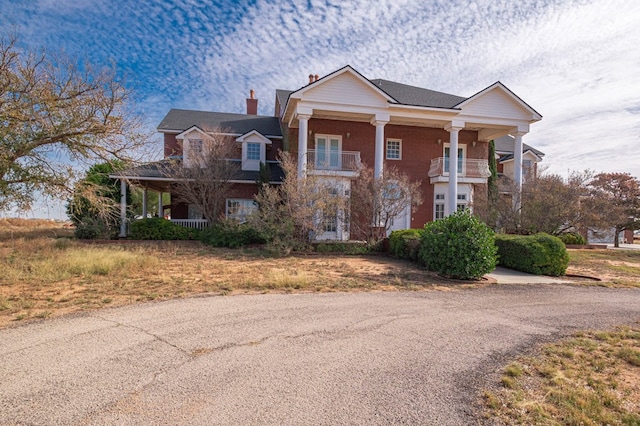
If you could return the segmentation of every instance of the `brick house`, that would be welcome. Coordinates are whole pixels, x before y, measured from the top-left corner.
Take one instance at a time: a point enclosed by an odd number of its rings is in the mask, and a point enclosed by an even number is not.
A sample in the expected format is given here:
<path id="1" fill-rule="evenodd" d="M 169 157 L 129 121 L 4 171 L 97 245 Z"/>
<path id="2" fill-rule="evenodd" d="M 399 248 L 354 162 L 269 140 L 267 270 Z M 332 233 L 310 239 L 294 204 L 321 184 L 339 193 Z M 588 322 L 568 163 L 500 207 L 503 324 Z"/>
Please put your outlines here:
<path id="1" fill-rule="evenodd" d="M 311 75 L 308 84 L 297 90 L 276 90 L 274 116 L 258 116 L 257 102 L 252 91 L 247 103 L 247 115 L 171 109 L 158 127 L 164 138 L 164 157 L 186 157 L 209 128 L 224 128 L 238 143 L 237 161 L 242 162 L 242 177 L 235 182 L 234 193 L 227 201 L 226 216 L 239 218 L 255 208 L 252 200 L 257 191 L 256 180 L 260 162 L 270 163 L 272 183 L 277 184 L 283 176 L 276 159 L 278 150 L 287 150 L 298 159 L 298 175 L 309 173 L 331 180 L 348 196 L 351 181 L 358 178 L 357 167 L 363 163 L 373 168 L 375 176 L 381 176 L 391 165 L 420 183 L 424 201 L 412 215 L 409 209 L 394 220 L 393 229 L 416 228 L 472 204 L 475 192 L 486 184 L 488 175 L 488 141 L 498 140 L 499 170 L 510 175 L 521 186 L 524 171 L 542 159 L 543 154 L 521 142 L 531 124 L 540 120 L 542 116 L 501 83 L 497 82 L 467 98 L 379 79 L 369 80 L 349 65 L 320 78 Z M 126 181 L 157 192 L 171 192 L 171 176 L 163 176 L 157 162 L 111 175 L 121 179 L 124 194 Z M 170 213 L 171 219 L 186 225 L 201 219 L 193 207 L 173 203 L 158 210 Z M 350 237 L 348 227 L 335 221 L 320 238 L 346 240 Z M 123 225 L 121 235 L 127 233 Z"/>

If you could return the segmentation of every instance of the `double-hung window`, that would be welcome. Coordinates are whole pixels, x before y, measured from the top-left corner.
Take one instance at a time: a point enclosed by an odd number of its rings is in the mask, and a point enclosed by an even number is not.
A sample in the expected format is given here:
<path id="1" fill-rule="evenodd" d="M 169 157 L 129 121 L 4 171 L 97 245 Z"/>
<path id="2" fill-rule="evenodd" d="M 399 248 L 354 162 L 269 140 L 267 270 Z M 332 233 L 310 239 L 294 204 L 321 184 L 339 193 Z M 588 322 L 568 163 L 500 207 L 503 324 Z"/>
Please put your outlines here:
<path id="1" fill-rule="evenodd" d="M 401 145 L 402 147 L 402 141 L 399 139 L 387 139 L 386 148 L 386 159 L 395 160 L 401 160 L 402 154 Z"/>

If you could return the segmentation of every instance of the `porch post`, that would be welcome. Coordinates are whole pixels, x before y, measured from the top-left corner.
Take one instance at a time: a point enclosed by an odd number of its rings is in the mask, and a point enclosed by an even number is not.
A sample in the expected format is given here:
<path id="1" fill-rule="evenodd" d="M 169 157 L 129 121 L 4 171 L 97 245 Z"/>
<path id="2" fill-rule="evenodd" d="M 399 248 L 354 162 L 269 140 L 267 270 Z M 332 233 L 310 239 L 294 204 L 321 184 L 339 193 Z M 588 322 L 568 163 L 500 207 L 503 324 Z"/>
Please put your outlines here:
<path id="1" fill-rule="evenodd" d="M 523 143 L 522 138 L 527 132 L 517 131 L 514 134 L 515 139 L 514 148 L 514 181 L 516 185 L 516 189 L 517 193 L 515 199 L 514 208 L 516 212 L 519 212 L 521 208 L 521 195 L 523 179 L 522 175 L 523 148 Z"/>
<path id="2" fill-rule="evenodd" d="M 121 220 L 119 238 L 126 238 L 127 234 L 126 213 L 127 206 L 126 205 L 126 193 L 127 195 L 126 183 L 124 179 L 120 179 L 121 189 L 120 210 L 121 216 Z"/>
<path id="3" fill-rule="evenodd" d="M 375 137 L 375 150 L 374 173 L 374 177 L 377 179 L 383 177 L 384 159 L 384 128 L 390 119 L 389 115 L 383 114 L 376 114 L 374 118 L 371 120 L 371 124 L 375 126 L 376 130 Z"/>
<path id="4" fill-rule="evenodd" d="M 308 143 L 308 121 L 312 114 L 298 114 L 299 125 L 298 142 L 298 179 L 302 179 L 306 175 L 307 165 Z"/>
<path id="5" fill-rule="evenodd" d="M 457 209 L 457 189 L 458 177 L 457 173 L 458 167 L 458 139 L 459 131 L 464 127 L 464 123 L 456 122 L 451 122 L 444 127 L 450 133 L 449 152 L 449 176 L 448 199 L 446 214 L 447 216 L 453 214 Z"/>
<path id="6" fill-rule="evenodd" d="M 148 192 L 146 187 L 143 188 L 142 207 L 142 217 L 146 219 L 147 218 L 148 210 L 147 204 L 148 202 Z"/>
<path id="7" fill-rule="evenodd" d="M 163 195 L 162 191 L 161 191 L 159 192 L 158 193 L 158 216 L 159 218 L 163 218 L 164 217 L 163 204 L 163 199 L 162 201 Z"/>

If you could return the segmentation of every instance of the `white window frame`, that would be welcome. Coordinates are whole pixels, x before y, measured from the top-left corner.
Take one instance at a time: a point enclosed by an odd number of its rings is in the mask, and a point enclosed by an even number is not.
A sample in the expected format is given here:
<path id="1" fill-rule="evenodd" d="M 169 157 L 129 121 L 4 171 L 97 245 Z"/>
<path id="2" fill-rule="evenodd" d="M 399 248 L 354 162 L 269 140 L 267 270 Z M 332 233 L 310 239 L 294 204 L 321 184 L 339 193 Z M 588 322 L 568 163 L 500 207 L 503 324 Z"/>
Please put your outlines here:
<path id="1" fill-rule="evenodd" d="M 386 142 L 385 157 L 388 160 L 402 160 L 402 139 L 391 138 L 387 138 Z M 397 143 L 397 157 L 390 156 L 390 145 L 389 147 L 390 142 L 394 144 Z M 394 147 L 393 152 L 395 153 L 396 149 Z"/>
<path id="2" fill-rule="evenodd" d="M 458 144 L 458 151 L 462 153 L 461 163 L 459 167 L 457 167 L 458 175 L 465 176 L 466 171 L 467 148 L 466 144 Z M 449 172 L 447 168 L 448 166 L 448 161 L 446 155 L 446 151 L 448 148 L 450 152 L 450 143 L 445 143 L 443 147 L 443 175 L 448 176 Z M 456 152 L 456 159 L 458 155 Z M 457 164 L 458 159 L 455 163 Z"/>
<path id="3" fill-rule="evenodd" d="M 342 167 L 342 156 L 343 148 L 342 150 L 343 143 L 341 135 L 320 134 L 316 134 L 314 139 L 315 155 L 315 160 L 313 166 L 321 170 L 340 170 Z M 331 165 L 331 140 L 337 140 L 338 144 L 337 159 L 337 164 Z M 324 158 L 320 158 L 318 146 L 318 139 L 324 139 L 326 145 Z"/>
<path id="4" fill-rule="evenodd" d="M 226 201 L 226 205 L 225 214 L 227 219 L 234 219 L 241 223 L 246 222 L 248 216 L 257 211 L 258 207 L 257 203 L 252 199 L 228 198 Z M 232 203 L 238 203 L 238 212 L 231 213 L 232 206 L 230 204 Z"/>
<path id="5" fill-rule="evenodd" d="M 242 144 L 242 170 L 251 171 L 260 171 L 260 163 L 266 163 L 266 145 L 271 145 L 271 140 L 254 130 L 243 135 L 236 139 L 236 141 Z M 248 148 L 249 144 L 260 144 L 260 159 L 249 159 L 248 156 L 249 149 Z"/>
<path id="6" fill-rule="evenodd" d="M 247 161 L 258 161 L 262 160 L 261 149 L 261 144 L 258 142 L 246 142 L 246 153 Z M 255 154 L 257 153 L 257 158 L 250 158 L 251 153 Z M 252 147 L 257 148 L 257 152 L 256 151 L 251 149 Z"/>
<path id="7" fill-rule="evenodd" d="M 434 212 L 433 216 L 434 220 L 439 220 L 444 219 L 445 215 L 446 207 L 446 195 L 443 193 L 435 193 L 434 196 Z"/>

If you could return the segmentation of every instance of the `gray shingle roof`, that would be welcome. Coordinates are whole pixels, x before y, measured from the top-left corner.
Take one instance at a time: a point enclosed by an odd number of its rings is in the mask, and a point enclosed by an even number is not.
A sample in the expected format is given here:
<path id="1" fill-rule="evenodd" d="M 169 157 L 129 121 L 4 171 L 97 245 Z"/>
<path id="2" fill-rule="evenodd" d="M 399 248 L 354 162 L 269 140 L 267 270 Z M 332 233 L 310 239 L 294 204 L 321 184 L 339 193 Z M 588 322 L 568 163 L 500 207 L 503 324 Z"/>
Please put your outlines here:
<path id="1" fill-rule="evenodd" d="M 158 126 L 158 131 L 185 131 L 193 126 L 197 126 L 203 130 L 218 129 L 231 133 L 244 134 L 252 130 L 256 130 L 263 135 L 268 136 L 283 136 L 278 117 L 227 113 L 212 112 L 178 109 L 171 109 Z"/>
<path id="2" fill-rule="evenodd" d="M 502 137 L 501 137 L 494 140 L 496 152 L 500 154 L 504 154 L 500 160 L 503 161 L 509 159 L 513 156 L 515 142 L 515 138 L 511 136 L 507 135 Z M 546 154 L 528 145 L 523 143 L 523 151 L 525 152 L 529 150 L 538 156 L 542 157 Z"/>
<path id="3" fill-rule="evenodd" d="M 145 164 L 113 173 L 110 176 L 115 178 L 122 177 L 137 179 L 143 181 L 147 178 L 156 179 L 158 178 L 171 179 L 171 175 L 169 172 L 172 160 L 161 160 L 161 161 Z M 279 163 L 272 161 L 267 161 L 270 171 L 270 182 L 281 182 L 284 176 L 284 172 Z M 253 171 L 239 170 L 238 175 L 233 180 L 252 182 L 256 182 L 259 176 L 259 171 Z M 239 162 L 242 160 L 230 160 Z"/>
<path id="4" fill-rule="evenodd" d="M 381 79 L 375 79 L 370 81 L 401 104 L 419 106 L 441 108 L 451 108 L 468 98 L 440 92 Z"/>

